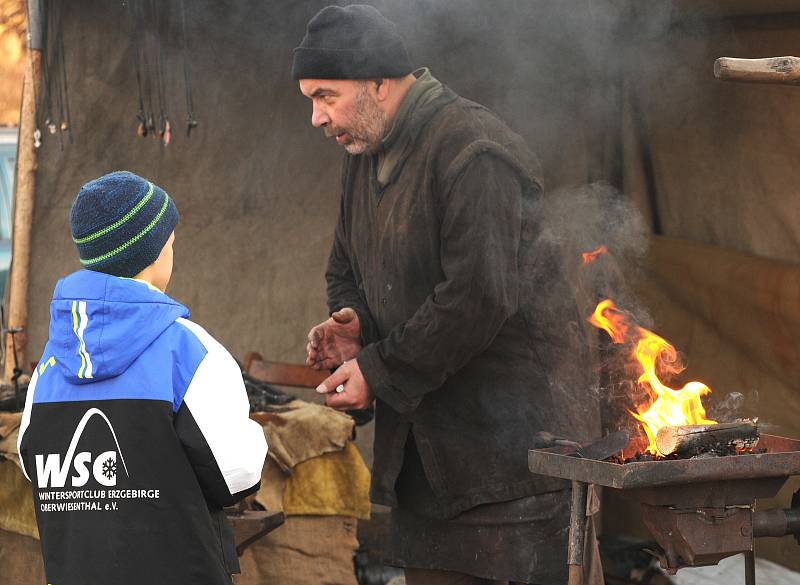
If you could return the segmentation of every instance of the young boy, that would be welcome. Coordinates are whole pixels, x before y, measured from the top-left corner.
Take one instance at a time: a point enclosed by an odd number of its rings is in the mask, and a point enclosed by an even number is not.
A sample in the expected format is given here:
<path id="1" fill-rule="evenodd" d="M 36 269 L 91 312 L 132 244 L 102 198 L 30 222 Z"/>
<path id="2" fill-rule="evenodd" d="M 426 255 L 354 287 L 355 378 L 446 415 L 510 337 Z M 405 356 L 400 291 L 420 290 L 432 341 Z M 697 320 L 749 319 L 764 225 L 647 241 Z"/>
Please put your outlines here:
<path id="1" fill-rule="evenodd" d="M 53 585 L 227 585 L 238 568 L 232 533 L 221 509 L 258 490 L 267 447 L 261 426 L 248 418 L 249 405 L 239 368 L 230 354 L 202 328 L 188 320 L 189 311 L 164 293 L 172 273 L 174 230 L 180 216 L 170 197 L 158 186 L 130 172 L 115 172 L 87 183 L 80 190 L 70 212 L 71 231 L 84 269 L 58 281 L 51 304 L 49 338 L 29 386 L 18 442 L 23 470 L 32 484 L 47 579 Z"/>

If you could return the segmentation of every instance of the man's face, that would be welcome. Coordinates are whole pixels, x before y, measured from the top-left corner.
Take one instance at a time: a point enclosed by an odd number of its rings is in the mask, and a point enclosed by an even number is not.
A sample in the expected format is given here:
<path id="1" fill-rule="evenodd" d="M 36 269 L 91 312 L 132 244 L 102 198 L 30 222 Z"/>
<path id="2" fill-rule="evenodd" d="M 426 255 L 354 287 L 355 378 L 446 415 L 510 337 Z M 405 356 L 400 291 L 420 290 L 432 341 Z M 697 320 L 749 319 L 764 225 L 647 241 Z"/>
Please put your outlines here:
<path id="1" fill-rule="evenodd" d="M 345 80 L 322 80 L 304 79 L 299 82 L 301 92 L 312 101 L 312 125 L 317 128 L 322 128 L 326 136 L 335 138 L 337 143 L 344 146 L 349 154 L 371 154 L 377 151 L 389 128 L 387 117 L 376 99 L 375 81 Z"/>

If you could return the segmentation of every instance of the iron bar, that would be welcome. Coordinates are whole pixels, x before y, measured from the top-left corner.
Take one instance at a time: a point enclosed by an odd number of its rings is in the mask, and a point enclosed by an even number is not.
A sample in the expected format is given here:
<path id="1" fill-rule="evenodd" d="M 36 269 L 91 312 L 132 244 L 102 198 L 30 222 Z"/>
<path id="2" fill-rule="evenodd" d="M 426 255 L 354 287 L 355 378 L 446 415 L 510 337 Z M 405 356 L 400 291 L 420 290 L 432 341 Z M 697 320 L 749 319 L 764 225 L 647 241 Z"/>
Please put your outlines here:
<path id="1" fill-rule="evenodd" d="M 754 550 L 744 552 L 745 566 L 745 585 L 756 585 L 755 568 L 755 561 Z"/>

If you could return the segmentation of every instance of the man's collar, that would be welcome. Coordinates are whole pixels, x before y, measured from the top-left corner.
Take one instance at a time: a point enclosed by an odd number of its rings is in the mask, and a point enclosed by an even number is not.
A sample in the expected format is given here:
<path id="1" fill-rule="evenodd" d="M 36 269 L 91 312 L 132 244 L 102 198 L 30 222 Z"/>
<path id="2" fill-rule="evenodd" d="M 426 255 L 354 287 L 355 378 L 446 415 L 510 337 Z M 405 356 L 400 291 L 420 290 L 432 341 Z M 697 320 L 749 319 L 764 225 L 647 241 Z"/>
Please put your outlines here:
<path id="1" fill-rule="evenodd" d="M 390 149 L 401 133 L 410 113 L 414 110 L 423 95 L 429 90 L 436 86 L 442 85 L 431 74 L 428 68 L 424 67 L 416 70 L 412 73 L 417 80 L 409 87 L 396 114 L 391 128 L 382 141 L 381 147 L 383 151 Z"/>
<path id="2" fill-rule="evenodd" d="M 382 142 L 377 161 L 377 180 L 382 185 L 387 184 L 400 164 L 416 133 L 416 127 L 420 125 L 420 113 L 439 98 L 444 93 L 444 86 L 433 76 L 427 68 L 420 68 L 413 73 L 417 79 L 409 88 L 396 115 L 391 129 Z"/>

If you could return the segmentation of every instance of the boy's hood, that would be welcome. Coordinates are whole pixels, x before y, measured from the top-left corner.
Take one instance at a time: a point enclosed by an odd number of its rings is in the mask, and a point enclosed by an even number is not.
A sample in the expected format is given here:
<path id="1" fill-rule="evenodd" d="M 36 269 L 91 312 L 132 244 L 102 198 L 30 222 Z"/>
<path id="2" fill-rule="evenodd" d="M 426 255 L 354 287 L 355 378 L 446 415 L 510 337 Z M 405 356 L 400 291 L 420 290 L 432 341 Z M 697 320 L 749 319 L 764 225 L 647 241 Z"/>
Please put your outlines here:
<path id="1" fill-rule="evenodd" d="M 81 270 L 62 279 L 56 285 L 51 306 L 48 348 L 43 358 L 55 357 L 63 375 L 73 384 L 89 383 L 117 376 L 125 371 L 159 335 L 180 317 L 188 317 L 189 313 L 185 307 L 148 283 L 86 270 Z"/>

